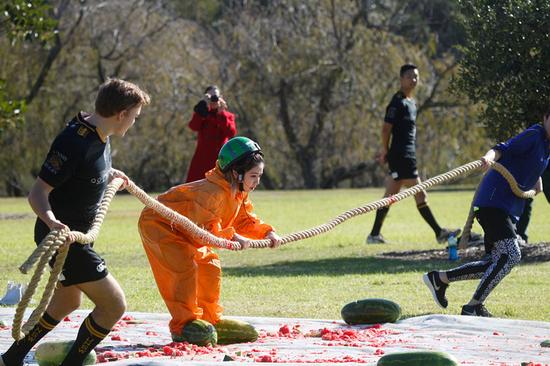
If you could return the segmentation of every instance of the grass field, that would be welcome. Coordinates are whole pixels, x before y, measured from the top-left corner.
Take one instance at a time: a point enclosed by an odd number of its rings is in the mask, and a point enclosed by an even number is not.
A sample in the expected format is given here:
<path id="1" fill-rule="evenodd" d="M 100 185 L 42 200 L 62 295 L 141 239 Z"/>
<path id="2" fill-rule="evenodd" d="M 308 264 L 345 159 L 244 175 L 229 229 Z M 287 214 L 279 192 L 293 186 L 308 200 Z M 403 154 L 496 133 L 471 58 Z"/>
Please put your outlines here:
<path id="1" fill-rule="evenodd" d="M 449 308 L 445 311 L 436 306 L 421 279 L 422 273 L 437 268 L 451 268 L 453 264 L 444 259 L 440 261 L 413 261 L 376 258 L 376 254 L 387 251 L 438 249 L 433 233 L 417 212 L 413 198 L 409 199 L 392 206 L 382 232 L 391 243 L 383 245 L 366 245 L 364 241 L 374 219 L 374 212 L 350 220 L 327 234 L 303 241 L 288 244 L 279 249 L 254 249 L 238 252 L 220 250 L 224 270 L 222 300 L 226 315 L 339 319 L 342 306 L 353 300 L 372 297 L 381 297 L 393 300 L 401 305 L 405 317 L 434 313 L 458 314 L 461 305 L 468 301 L 476 287 L 477 280 L 452 284 L 448 292 Z M 142 204 L 130 195 L 118 195 L 114 200 L 95 247 L 106 260 L 110 270 L 125 290 L 130 311 L 165 312 L 165 307 L 157 290 L 135 226 Z M 344 211 L 378 199 L 382 193 L 381 189 L 293 191 L 256 191 L 252 198 L 258 215 L 277 228 L 281 235 L 321 224 Z M 512 272 L 488 298 L 487 307 L 499 317 L 550 321 L 550 262 L 517 266 Z M 33 232 L 34 217 L 25 199 L 0 199 L 0 213 L 4 219 L 0 220 L 0 287 L 1 291 L 8 280 L 29 281 L 30 275 L 21 275 L 16 269 L 34 249 Z M 445 192 L 428 192 L 429 203 L 440 225 L 450 227 L 462 227 L 466 218 L 472 195 L 472 191 L 449 191 Z M 532 220 L 529 230 L 531 242 L 550 241 L 550 205 L 541 197 L 535 200 Z M 473 231 L 482 232 L 476 223 Z M 84 306 L 91 308 L 91 303 L 87 302 Z"/>

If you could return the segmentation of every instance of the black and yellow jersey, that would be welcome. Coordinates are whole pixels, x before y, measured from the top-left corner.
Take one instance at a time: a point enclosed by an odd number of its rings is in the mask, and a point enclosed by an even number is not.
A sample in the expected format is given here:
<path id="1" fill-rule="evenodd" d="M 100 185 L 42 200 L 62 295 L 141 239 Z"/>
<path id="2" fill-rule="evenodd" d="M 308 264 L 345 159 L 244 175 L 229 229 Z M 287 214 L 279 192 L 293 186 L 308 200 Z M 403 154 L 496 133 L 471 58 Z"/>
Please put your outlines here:
<path id="1" fill-rule="evenodd" d="M 81 112 L 69 122 L 65 128 L 55 139 L 40 170 L 39 177 L 54 188 L 49 196 L 49 201 L 56 218 L 73 229 L 85 230 L 92 222 L 109 180 L 109 175 L 111 168 L 111 152 L 109 138 L 103 137 L 98 129 L 86 121 L 87 114 Z"/>

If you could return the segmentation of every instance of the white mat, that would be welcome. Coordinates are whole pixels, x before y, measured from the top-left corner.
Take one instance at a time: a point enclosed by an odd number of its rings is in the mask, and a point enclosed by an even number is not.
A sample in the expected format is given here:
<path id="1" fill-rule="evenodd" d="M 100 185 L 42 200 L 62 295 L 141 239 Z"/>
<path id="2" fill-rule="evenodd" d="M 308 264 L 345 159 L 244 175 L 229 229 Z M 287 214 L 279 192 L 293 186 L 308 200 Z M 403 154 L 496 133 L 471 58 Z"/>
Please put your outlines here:
<path id="1" fill-rule="evenodd" d="M 306 363 L 326 364 L 343 363 L 351 365 L 374 365 L 382 355 L 395 352 L 418 350 L 439 350 L 453 355 L 464 365 L 482 365 L 517 366 L 525 361 L 550 366 L 550 348 L 540 347 L 541 342 L 550 339 L 550 322 L 545 322 L 438 315 L 422 316 L 403 320 L 396 323 L 373 327 L 363 326 L 348 326 L 341 320 L 314 320 L 310 319 L 235 317 L 254 325 L 261 333 L 259 340 L 253 343 L 211 347 L 188 346 L 179 349 L 179 356 L 165 357 L 163 352 L 174 352 L 178 349 L 171 341 L 167 325 L 169 318 L 167 314 L 138 313 L 128 313 L 109 335 L 96 350 L 101 358 L 109 361 L 108 365 L 116 366 L 145 365 L 153 366 L 168 365 L 213 365 L 230 357 L 233 361 L 222 362 L 226 366 L 263 362 L 268 364 L 283 363 L 294 365 Z M 81 322 L 90 311 L 77 311 L 52 331 L 43 341 L 54 340 L 69 340 L 75 337 Z M 11 324 L 14 312 L 14 308 L 0 308 L 0 320 L 10 327 L 0 330 L 0 352 L 4 352 L 12 342 L 11 333 Z M 26 361 L 31 365 L 35 365 L 32 351 Z"/>

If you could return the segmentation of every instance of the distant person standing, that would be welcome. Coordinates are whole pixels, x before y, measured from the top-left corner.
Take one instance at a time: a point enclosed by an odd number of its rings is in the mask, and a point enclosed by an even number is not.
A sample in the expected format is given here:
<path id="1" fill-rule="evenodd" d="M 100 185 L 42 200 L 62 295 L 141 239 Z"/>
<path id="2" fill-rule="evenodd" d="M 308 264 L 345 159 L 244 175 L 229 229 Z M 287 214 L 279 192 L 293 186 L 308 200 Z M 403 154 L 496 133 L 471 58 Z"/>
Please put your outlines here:
<path id="1" fill-rule="evenodd" d="M 237 132 L 234 113 L 227 111 L 227 105 L 221 94 L 220 90 L 217 86 L 213 85 L 206 88 L 204 98 L 195 105 L 193 115 L 188 127 L 194 131 L 198 132 L 197 145 L 188 172 L 186 182 L 196 181 L 205 178 L 205 173 L 214 167 L 221 147 L 231 138 L 235 136 Z"/>
<path id="2" fill-rule="evenodd" d="M 411 64 L 404 64 L 400 70 L 400 90 L 393 97 L 387 108 L 381 135 L 382 144 L 378 159 L 381 164 L 388 163 L 389 167 L 389 176 L 386 180 L 385 187 L 385 197 L 397 194 L 403 185 L 408 188 L 420 183 L 416 162 L 416 121 L 417 109 L 415 101 L 412 97 L 413 91 L 417 85 L 419 78 L 418 68 Z M 426 193 L 422 191 L 415 195 L 417 208 L 421 215 L 434 231 L 436 239 L 440 243 L 446 242 L 450 235 L 457 236 L 461 230 L 451 230 L 440 227 L 433 215 L 426 201 Z M 377 210 L 374 224 L 370 233 L 367 238 L 368 244 L 386 243 L 381 233 L 381 228 L 390 207 L 384 207 Z"/>

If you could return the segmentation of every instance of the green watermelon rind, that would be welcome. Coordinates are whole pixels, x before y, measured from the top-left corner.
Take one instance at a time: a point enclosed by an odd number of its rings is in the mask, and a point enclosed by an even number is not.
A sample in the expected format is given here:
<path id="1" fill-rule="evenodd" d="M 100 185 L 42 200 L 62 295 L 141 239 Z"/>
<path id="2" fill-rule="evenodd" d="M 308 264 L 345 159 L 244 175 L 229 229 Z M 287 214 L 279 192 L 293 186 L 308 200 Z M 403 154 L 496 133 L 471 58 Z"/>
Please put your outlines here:
<path id="1" fill-rule="evenodd" d="M 341 313 L 342 318 L 346 323 L 351 325 L 358 324 L 392 323 L 401 317 L 401 309 L 399 305 L 391 300 L 374 298 L 359 300 L 347 304 L 342 308 Z"/>
<path id="2" fill-rule="evenodd" d="M 550 340 L 546 340 L 542 342 L 541 342 L 540 346 L 543 347 L 550 347 Z"/>
<path id="3" fill-rule="evenodd" d="M 181 337 L 189 343 L 201 346 L 211 345 L 214 346 L 217 344 L 217 332 L 214 326 L 210 323 L 204 320 L 200 319 L 196 319 L 188 323 L 183 327 Z"/>
<path id="4" fill-rule="evenodd" d="M 459 364 L 457 360 L 453 356 L 443 352 L 431 351 L 418 351 L 414 352 L 401 352 L 388 354 L 380 358 L 377 363 L 377 366 L 458 366 Z"/>
<path id="5" fill-rule="evenodd" d="M 58 341 L 56 342 L 45 342 L 40 344 L 37 348 L 34 355 L 35 359 L 39 366 L 56 366 L 60 365 L 66 356 L 75 341 Z M 95 351 L 92 350 L 86 357 L 83 364 L 86 365 L 95 365 L 97 360 Z"/>
<path id="6" fill-rule="evenodd" d="M 222 318 L 215 326 L 218 336 L 218 344 L 223 345 L 239 343 L 244 343 L 253 342 L 257 340 L 259 335 L 257 331 L 251 324 L 241 321 L 234 319 Z"/>

